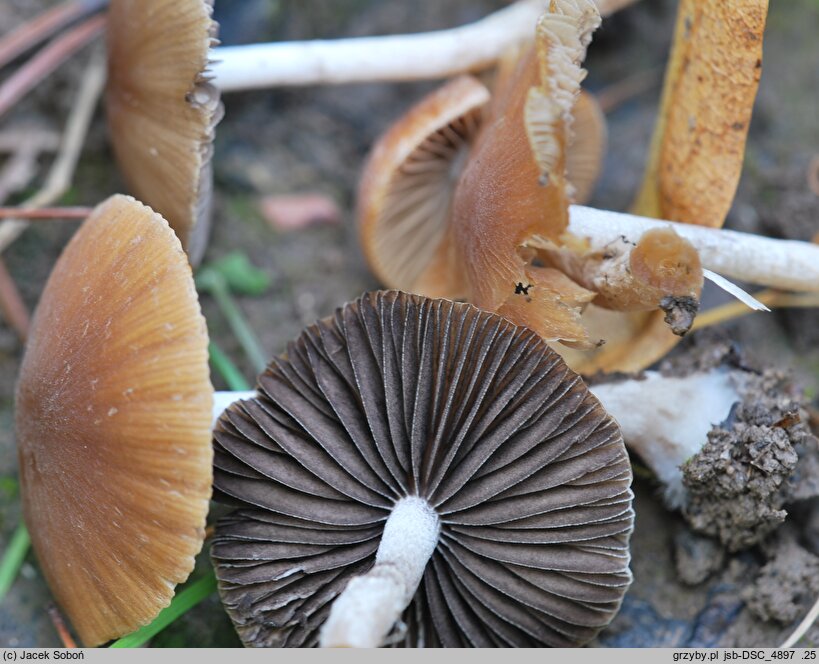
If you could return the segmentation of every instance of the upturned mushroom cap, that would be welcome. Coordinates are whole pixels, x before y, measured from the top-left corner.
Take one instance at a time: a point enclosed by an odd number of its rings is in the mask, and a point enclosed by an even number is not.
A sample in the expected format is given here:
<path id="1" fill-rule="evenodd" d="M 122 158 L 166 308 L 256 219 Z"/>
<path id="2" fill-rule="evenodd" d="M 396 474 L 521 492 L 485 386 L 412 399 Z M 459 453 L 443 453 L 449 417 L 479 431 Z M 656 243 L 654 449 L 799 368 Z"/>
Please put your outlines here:
<path id="1" fill-rule="evenodd" d="M 165 220 L 130 197 L 114 196 L 99 206 L 76 233 L 55 266 L 36 310 L 17 386 L 16 419 L 24 516 L 39 563 L 53 593 L 86 645 L 95 645 L 132 631 L 150 621 L 173 598 L 174 585 L 187 579 L 202 544 L 212 476 L 210 433 L 212 395 L 207 358 L 207 333 L 185 253 Z"/>
<path id="2" fill-rule="evenodd" d="M 418 103 L 383 135 L 376 144 L 363 171 L 359 191 L 359 224 L 363 248 L 369 264 L 377 276 L 385 285 L 430 295 L 452 295 L 451 289 L 457 290 L 462 277 L 450 255 L 452 250 L 447 240 L 453 194 L 471 144 L 479 128 L 483 109 L 489 100 L 489 90 L 472 76 L 461 76 L 438 88 Z"/>
<path id="3" fill-rule="evenodd" d="M 223 113 L 218 91 L 207 79 L 208 52 L 215 39 L 217 25 L 211 18 L 211 2 L 203 0 L 111 0 L 107 20 L 109 63 L 106 105 L 111 138 L 118 163 L 133 194 L 150 205 L 169 221 L 195 265 L 201 259 L 207 241 L 212 187 L 211 157 L 215 126 Z"/>
<path id="4" fill-rule="evenodd" d="M 247 646 L 314 646 L 332 603 L 352 578 L 373 566 L 385 522 L 397 501 L 409 496 L 423 497 L 440 517 L 441 534 L 418 589 L 402 618 L 409 628 L 400 642 L 407 646 L 565 646 L 586 642 L 611 620 L 630 581 L 628 541 L 633 524 L 630 467 L 617 426 L 579 379 L 535 333 L 473 306 L 393 292 L 369 294 L 310 327 L 259 378 L 258 397 L 232 405 L 222 416 L 215 430 L 215 497 L 241 508 L 219 522 L 212 550 L 222 600 Z"/>

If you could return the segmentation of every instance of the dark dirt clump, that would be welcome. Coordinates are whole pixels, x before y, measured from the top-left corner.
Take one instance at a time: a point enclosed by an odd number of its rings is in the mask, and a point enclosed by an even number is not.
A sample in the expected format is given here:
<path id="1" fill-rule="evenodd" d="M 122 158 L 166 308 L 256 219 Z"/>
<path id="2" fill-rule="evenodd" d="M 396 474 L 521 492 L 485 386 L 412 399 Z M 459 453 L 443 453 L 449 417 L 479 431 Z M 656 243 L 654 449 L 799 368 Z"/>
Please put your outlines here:
<path id="1" fill-rule="evenodd" d="M 759 374 L 744 372 L 738 376 L 743 401 L 735 406 L 729 419 L 712 429 L 702 450 L 683 466 L 683 483 L 688 491 L 688 501 L 684 509 L 685 516 L 694 530 L 717 538 L 732 552 L 757 544 L 781 524 L 787 515 L 783 507 L 794 499 L 794 489 L 802 484 L 793 482 L 799 459 L 798 448 L 804 452 L 805 463 L 809 463 L 816 450 L 816 443 L 806 423 L 807 419 L 796 390 L 789 376 L 777 370 L 766 370 Z"/>
<path id="2" fill-rule="evenodd" d="M 674 534 L 674 554 L 678 579 L 687 585 L 695 586 L 701 583 L 723 567 L 725 560 L 725 551 L 721 544 L 715 539 L 696 534 L 687 528 L 681 528 Z"/>
<path id="3" fill-rule="evenodd" d="M 770 559 L 762 568 L 753 585 L 746 587 L 743 596 L 750 611 L 760 619 L 766 621 L 774 621 L 784 624 L 791 623 L 804 614 L 819 591 L 819 557 L 809 552 L 798 543 L 793 529 L 783 529 L 782 536 L 776 538 L 768 547 Z"/>

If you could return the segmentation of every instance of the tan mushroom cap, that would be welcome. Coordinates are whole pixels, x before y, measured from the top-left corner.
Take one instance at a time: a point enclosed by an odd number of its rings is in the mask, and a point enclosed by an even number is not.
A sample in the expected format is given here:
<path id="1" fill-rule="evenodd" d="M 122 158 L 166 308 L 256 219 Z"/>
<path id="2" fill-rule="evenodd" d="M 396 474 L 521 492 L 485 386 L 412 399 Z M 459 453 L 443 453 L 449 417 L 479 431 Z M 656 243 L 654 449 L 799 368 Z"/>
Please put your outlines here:
<path id="1" fill-rule="evenodd" d="M 220 120 L 222 111 L 218 90 L 207 82 L 208 51 L 214 40 L 217 25 L 211 18 L 211 4 L 202 0 L 112 0 L 108 12 L 109 71 L 106 104 L 111 137 L 118 162 L 131 191 L 167 219 L 195 264 L 204 252 L 208 231 L 212 182 L 210 163 L 215 124 Z"/>
<path id="2" fill-rule="evenodd" d="M 213 390 L 208 376 L 207 335 L 187 258 L 168 224 L 157 214 L 129 197 L 114 196 L 99 206 L 76 233 L 55 266 L 37 307 L 17 387 L 16 416 L 24 516 L 39 563 L 52 591 L 86 645 L 92 646 L 127 633 L 151 621 L 171 601 L 175 585 L 187 579 L 202 544 L 212 478 L 211 417 Z"/>
<path id="3" fill-rule="evenodd" d="M 457 287 L 458 275 L 452 271 L 453 261 L 448 258 L 452 249 L 446 239 L 453 193 L 467 154 L 480 125 L 482 111 L 489 100 L 489 90 L 472 76 L 461 76 L 438 88 L 418 103 L 380 138 L 373 150 L 363 172 L 359 192 L 359 222 L 362 244 L 369 264 L 376 275 L 384 284 L 433 295 L 441 283 Z"/>

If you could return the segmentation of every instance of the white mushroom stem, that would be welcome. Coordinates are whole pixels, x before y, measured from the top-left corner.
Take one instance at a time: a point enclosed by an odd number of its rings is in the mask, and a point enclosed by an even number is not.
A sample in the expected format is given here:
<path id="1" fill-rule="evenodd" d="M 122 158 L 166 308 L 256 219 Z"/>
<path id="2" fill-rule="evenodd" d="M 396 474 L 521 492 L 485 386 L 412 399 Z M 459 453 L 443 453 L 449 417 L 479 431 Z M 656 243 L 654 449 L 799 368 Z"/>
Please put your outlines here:
<path id="1" fill-rule="evenodd" d="M 734 404 L 742 399 L 730 371 L 718 368 L 705 372 L 698 372 L 685 377 L 668 377 L 656 372 L 645 372 L 644 379 L 629 379 L 624 381 L 590 386 L 590 391 L 598 398 L 605 409 L 618 423 L 627 446 L 636 452 L 664 485 L 667 499 L 671 507 L 681 507 L 684 496 L 680 466 L 702 448 L 712 427 L 720 424 L 728 418 Z"/>
<path id="2" fill-rule="evenodd" d="M 349 647 L 370 648 L 380 646 L 412 599 L 423 576 L 426 565 L 436 547 L 440 531 L 440 522 L 437 514 L 426 500 L 415 496 L 403 498 L 397 502 L 386 522 L 373 567 L 365 574 L 353 578 L 332 605 L 329 617 L 322 627 L 320 641 L 321 647 Z"/>
<path id="3" fill-rule="evenodd" d="M 681 236 L 690 241 L 699 252 L 703 267 L 726 277 L 749 283 L 785 290 L 805 292 L 819 292 L 819 245 L 806 242 L 773 239 L 746 233 L 646 218 L 633 215 L 574 205 L 570 209 L 569 230 L 575 235 L 588 238 L 593 248 L 601 248 L 623 236 L 634 241 L 649 229 L 670 226 Z"/>
<path id="4" fill-rule="evenodd" d="M 451 29 L 417 34 L 326 40 L 270 43 L 217 48 L 212 51 L 213 62 L 211 69 L 215 85 L 223 91 L 232 91 L 273 87 L 382 81 L 402 81 L 444 78 L 458 73 L 483 69 L 493 65 L 510 47 L 533 38 L 537 20 L 548 7 L 548 0 L 520 0 L 512 5 L 471 24 Z M 605 15 L 629 4 L 635 0 L 597 0 L 601 14 Z"/>

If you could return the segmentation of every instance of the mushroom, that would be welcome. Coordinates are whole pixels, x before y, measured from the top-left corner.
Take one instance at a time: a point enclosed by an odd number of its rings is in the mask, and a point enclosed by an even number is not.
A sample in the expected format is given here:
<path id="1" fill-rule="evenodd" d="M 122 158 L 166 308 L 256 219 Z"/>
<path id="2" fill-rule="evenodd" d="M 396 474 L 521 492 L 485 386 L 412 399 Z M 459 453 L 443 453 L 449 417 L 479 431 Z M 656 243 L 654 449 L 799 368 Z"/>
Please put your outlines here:
<path id="1" fill-rule="evenodd" d="M 132 192 L 168 220 L 195 265 L 201 260 L 206 246 L 210 222 L 210 204 L 212 185 L 211 157 L 215 126 L 221 118 L 222 108 L 218 91 L 208 80 L 209 51 L 215 40 L 217 26 L 211 18 L 211 4 L 202 0 L 113 0 L 108 11 L 108 82 L 106 92 L 106 108 L 111 137 L 118 163 Z"/>
<path id="2" fill-rule="evenodd" d="M 768 0 L 747 0 L 740 8 L 718 0 L 680 0 L 673 44 L 667 66 L 660 108 L 642 186 L 632 210 L 639 215 L 717 228 L 721 227 L 732 203 L 744 161 L 745 144 L 761 72 L 763 35 L 766 19 Z M 618 338 L 609 338 L 606 345 L 582 358 L 572 358 L 571 366 L 584 374 L 598 371 L 638 371 L 658 360 L 680 340 L 665 328 L 661 314 L 632 313 L 616 315 L 589 306 L 584 314 L 586 325 L 597 330 L 607 329 L 629 330 Z M 727 250 L 734 257 L 741 255 L 739 248 Z"/>
<path id="3" fill-rule="evenodd" d="M 462 171 L 468 151 L 481 123 L 481 115 L 490 98 L 489 90 L 474 77 L 460 76 L 432 92 L 413 107 L 382 136 L 373 148 L 361 177 L 358 198 L 358 216 L 362 247 L 371 269 L 385 285 L 431 296 L 459 296 L 466 290 L 462 271 L 458 270 L 451 254 L 454 250 L 448 238 L 448 228 L 455 185 Z"/>
<path id="4" fill-rule="evenodd" d="M 630 582 L 628 542 L 633 523 L 630 467 L 618 429 L 579 379 L 535 333 L 471 305 L 395 292 L 369 293 L 308 328 L 258 379 L 258 396 L 235 403 L 221 416 L 214 433 L 214 497 L 239 508 L 218 523 L 212 550 L 222 600 L 247 646 L 379 646 L 397 624 L 392 642 L 408 646 L 568 646 L 587 642 L 612 619 Z"/>
<path id="5" fill-rule="evenodd" d="M 23 513 L 40 566 L 51 590 L 86 645 L 96 645 L 147 624 L 172 599 L 175 584 L 186 580 L 202 545 L 212 477 L 211 423 L 213 394 L 207 363 L 208 338 L 187 259 L 168 224 L 157 214 L 130 198 L 116 195 L 98 206 L 70 241 L 51 273 L 34 317 L 17 385 L 15 422 L 19 456 Z"/>
<path id="6" fill-rule="evenodd" d="M 647 371 L 637 377 L 594 384 L 589 388 L 620 425 L 626 444 L 650 467 L 662 485 L 666 504 L 673 509 L 681 509 L 693 529 L 718 538 L 730 550 L 744 549 L 757 543 L 785 520 L 784 504 L 813 496 L 800 494 L 800 488 L 791 486 L 801 451 L 818 446 L 809 429 L 802 395 L 784 371 L 751 369 L 728 344 L 705 344 L 672 363 L 667 361 L 660 371 Z"/>
<path id="7" fill-rule="evenodd" d="M 547 3 L 542 0 L 520 0 L 470 25 L 427 33 L 331 40 L 258 44 L 217 48 L 214 54 L 214 82 L 222 91 L 243 90 L 288 85 L 336 84 L 371 81 L 402 81 L 444 78 L 467 71 L 475 71 L 491 67 L 512 47 L 530 40 L 532 28 Z M 606 16 L 630 4 L 635 0 L 595 0 L 600 13 Z"/>
<path id="8" fill-rule="evenodd" d="M 388 286 L 434 297 L 464 297 L 468 290 L 451 233 L 452 201 L 456 186 L 490 101 L 490 92 L 481 82 L 470 76 L 461 76 L 448 82 L 425 97 L 393 124 L 374 146 L 363 170 L 358 191 L 358 220 L 362 246 L 369 265 L 381 282 Z M 574 108 L 575 120 L 581 127 L 575 150 L 569 152 L 567 167 L 569 179 L 577 185 L 584 201 L 590 193 L 598 174 L 605 143 L 605 122 L 593 97 L 582 91 Z"/>

